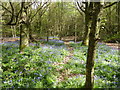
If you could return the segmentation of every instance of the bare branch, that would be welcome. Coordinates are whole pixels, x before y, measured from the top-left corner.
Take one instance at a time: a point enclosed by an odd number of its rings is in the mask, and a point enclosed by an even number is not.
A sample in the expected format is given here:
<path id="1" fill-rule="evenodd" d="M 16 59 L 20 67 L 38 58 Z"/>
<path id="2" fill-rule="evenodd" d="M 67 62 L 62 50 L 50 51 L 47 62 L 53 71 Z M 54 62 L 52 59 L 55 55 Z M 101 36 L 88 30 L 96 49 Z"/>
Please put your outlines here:
<path id="1" fill-rule="evenodd" d="M 44 10 L 42 10 L 40 16 L 41 16 L 46 12 L 47 8 L 50 4 L 51 3 L 47 4 L 44 8 Z"/>
<path id="2" fill-rule="evenodd" d="M 116 4 L 117 3 L 119 2 L 115 2 L 113 3 L 103 7 L 104 9 L 112 6 Z"/>
<path id="3" fill-rule="evenodd" d="M 76 8 L 81 15 L 83 15 L 83 13 L 77 8 Z"/>
<path id="4" fill-rule="evenodd" d="M 37 14 L 48 2 L 45 2 L 36 12 L 31 18 L 31 22 L 32 20 Z"/>
<path id="5" fill-rule="evenodd" d="M 76 2 L 80 10 L 85 13 L 85 10 L 83 10 L 79 3 L 80 2 Z"/>
<path id="6" fill-rule="evenodd" d="M 23 8 L 27 9 L 36 2 L 33 2 L 31 3 L 25 7 Z"/>
<path id="7" fill-rule="evenodd" d="M 10 13 L 13 13 L 11 11 L 6 8 L 6 7 L 1 4 L 0 5 L 1 7 L 2 5 L 2 9 L 3 8 Z"/>
<path id="8" fill-rule="evenodd" d="M 11 7 L 11 12 L 12 10 L 11 15 L 12 13 L 11 20 L 7 23 L 10 24 L 11 24 L 14 18 L 14 10 L 13 6 L 11 2 L 9 2 Z"/>
<path id="9" fill-rule="evenodd" d="M 18 23 L 18 19 L 20 18 L 18 18 L 20 14 L 21 14 L 24 7 L 24 2 L 21 2 L 21 9 L 20 10 L 15 17 L 16 17 L 16 21 L 14 23 L 10 22 L 5 25 L 16 25 Z"/>

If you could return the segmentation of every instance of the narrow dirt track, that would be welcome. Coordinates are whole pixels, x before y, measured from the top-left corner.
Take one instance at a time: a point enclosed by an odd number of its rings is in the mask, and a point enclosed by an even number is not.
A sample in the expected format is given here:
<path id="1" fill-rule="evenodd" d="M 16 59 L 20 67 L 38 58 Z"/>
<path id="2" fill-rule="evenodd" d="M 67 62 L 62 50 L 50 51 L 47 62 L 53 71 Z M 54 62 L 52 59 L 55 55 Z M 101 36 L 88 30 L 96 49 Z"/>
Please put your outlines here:
<path id="1" fill-rule="evenodd" d="M 64 43 L 67 47 L 69 52 L 70 52 L 68 56 L 65 56 L 62 62 L 60 63 L 58 63 L 52 64 L 56 66 L 56 65 L 67 64 L 68 61 L 72 58 L 73 54 L 73 48 L 69 46 L 69 42 L 64 42 Z M 58 78 L 58 82 L 64 81 L 65 80 L 65 76 L 66 77 L 70 74 L 70 70 L 68 69 L 69 70 L 65 69 L 65 70 L 61 72 L 61 71 L 63 68 L 63 66 L 59 67 L 61 68 L 56 69 L 57 72 L 60 72 L 60 76 Z"/>
<path id="2" fill-rule="evenodd" d="M 117 49 L 120 50 L 120 43 L 105 43 L 106 45 L 113 48 L 113 49 Z"/>
<path id="3" fill-rule="evenodd" d="M 8 42 L 12 42 L 17 41 L 20 39 L 18 38 L 1 38 L 0 41 L 0 43 Z"/>

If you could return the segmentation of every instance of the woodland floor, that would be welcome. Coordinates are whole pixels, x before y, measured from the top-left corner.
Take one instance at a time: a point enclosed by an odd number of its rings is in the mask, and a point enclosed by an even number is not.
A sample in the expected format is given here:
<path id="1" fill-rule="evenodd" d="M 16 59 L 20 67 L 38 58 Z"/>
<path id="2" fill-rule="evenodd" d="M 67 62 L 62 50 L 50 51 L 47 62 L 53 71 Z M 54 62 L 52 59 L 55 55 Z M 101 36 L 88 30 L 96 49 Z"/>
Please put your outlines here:
<path id="1" fill-rule="evenodd" d="M 69 53 L 65 55 L 60 62 L 54 62 L 52 63 L 52 67 L 55 67 L 55 72 L 57 72 L 60 74 L 56 77 L 59 84 L 60 83 L 66 83 L 66 79 L 67 80 L 68 80 L 67 82 L 69 82 L 69 80 L 68 78 L 72 78 L 76 77 L 78 79 L 79 79 L 78 77 L 83 78 L 81 77 L 85 76 L 84 70 L 82 71 L 82 69 L 80 70 L 78 70 L 82 72 L 76 72 L 78 71 L 77 70 L 80 66 L 80 65 L 74 63 L 77 63 L 74 61 L 77 61 L 77 59 L 78 58 L 76 57 L 80 58 L 83 56 L 84 56 L 85 52 L 84 53 L 79 51 L 75 51 L 77 50 L 76 45 L 75 47 L 71 46 L 70 41 L 64 41 L 64 43 L 68 52 Z M 5 43 L 15 43 L 16 45 L 16 41 L 18 46 L 18 44 L 19 38 L 2 38 L 4 39 L 0 40 L 0 44 Z M 112 48 L 113 49 L 118 50 L 116 49 L 120 50 L 120 44 L 114 43 L 102 43 L 103 44 L 104 44 Z M 73 69 L 73 67 L 70 66 L 73 64 L 77 65 L 76 68 L 74 66 L 74 68 L 76 71 L 75 71 L 71 73 L 71 72 Z M 41 46 L 45 47 L 47 46 L 43 43 L 42 42 Z M 54 49 L 53 52 L 56 53 L 58 52 L 58 51 L 59 50 L 57 46 L 57 51 L 55 52 L 54 52 Z M 85 63 L 81 61 L 81 64 L 81 69 L 82 67 L 82 65 L 84 66 L 84 64 L 83 65 L 82 62 L 83 63 Z M 101 50 L 100 52 L 101 48 L 98 49 L 100 49 L 99 51 L 101 54 Z M 110 57 L 106 56 L 108 59 L 109 60 L 109 58 Z M 83 49 L 81 45 L 80 48 L 81 46 L 81 50 Z M 106 50 L 105 52 L 103 50 L 102 52 L 104 52 L 105 54 Z M 113 53 L 115 52 L 111 53 L 109 54 L 115 54 Z M 81 57 L 79 57 L 78 56 L 80 56 L 80 53 L 81 55 Z M 110 61 L 105 61 L 105 62 L 109 62 Z M 100 44 L 98 45 L 101 45 L 101 42 Z M 83 59 L 85 58 L 80 59 L 82 60 Z M 106 65 L 105 65 L 106 67 L 108 66 Z M 73 81 L 74 83 L 74 78 Z M 96 79 L 97 80 L 97 76 Z M 95 82 L 97 83 L 97 81 Z M 106 54 L 107 56 L 107 53 Z M 105 56 L 104 57 L 105 59 Z M 103 65 L 103 62 L 102 63 Z M 108 70 L 109 72 L 109 69 Z M 76 80 L 75 81 L 76 83 Z"/>
<path id="2" fill-rule="evenodd" d="M 12 42 L 17 41 L 20 39 L 18 38 L 2 38 L 4 39 L 0 39 L 0 43 L 8 42 Z M 116 49 L 120 50 L 120 43 L 103 43 L 106 44 L 108 46 L 114 48 L 112 49 Z M 64 42 L 68 47 L 69 42 Z"/>
<path id="3" fill-rule="evenodd" d="M 54 63 L 53 65 L 55 66 L 65 64 L 67 64 L 69 60 L 70 60 L 73 55 L 73 50 L 74 48 L 69 46 L 69 42 L 64 42 L 64 43 L 67 47 L 69 51 L 70 52 L 68 56 L 66 56 L 62 62 L 58 63 Z M 61 72 L 61 76 L 59 77 L 58 78 L 59 82 L 66 80 L 65 79 L 64 77 L 67 77 L 65 76 L 70 77 L 77 76 L 80 74 L 69 74 L 69 70 L 65 69 L 65 70 Z M 0 43 L 9 42 L 19 41 L 19 38 L 5 38 L 2 40 L 0 40 Z M 116 43 L 103 43 L 106 44 L 108 46 L 114 48 L 112 49 L 116 49 L 120 50 L 120 44 Z M 55 70 L 59 72 L 61 71 L 63 67 L 61 67 L 57 69 Z"/>

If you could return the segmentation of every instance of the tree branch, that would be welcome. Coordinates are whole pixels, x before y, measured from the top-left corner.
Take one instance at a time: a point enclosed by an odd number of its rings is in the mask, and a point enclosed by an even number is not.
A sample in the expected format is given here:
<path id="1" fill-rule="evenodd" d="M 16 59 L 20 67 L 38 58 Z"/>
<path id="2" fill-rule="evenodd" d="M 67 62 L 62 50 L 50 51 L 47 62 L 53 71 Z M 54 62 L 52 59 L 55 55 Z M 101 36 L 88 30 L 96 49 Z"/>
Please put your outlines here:
<path id="1" fill-rule="evenodd" d="M 11 24 L 13 22 L 14 16 L 14 10 L 13 6 L 11 2 L 9 2 L 11 7 L 11 12 L 12 10 L 11 15 L 12 13 L 11 20 L 6 24 Z"/>
<path id="2" fill-rule="evenodd" d="M 27 9 L 36 2 L 33 2 L 31 3 L 25 7 L 23 8 Z"/>
<path id="3" fill-rule="evenodd" d="M 0 5 L 1 7 L 2 5 L 2 9 L 3 8 L 10 13 L 13 13 L 1 4 Z"/>
<path id="4" fill-rule="evenodd" d="M 40 16 L 41 16 L 46 12 L 47 8 L 50 4 L 51 3 L 47 4 L 44 8 L 46 10 L 42 10 Z"/>
<path id="5" fill-rule="evenodd" d="M 112 6 L 116 4 L 117 3 L 119 2 L 115 2 L 111 4 L 103 7 L 104 9 Z"/>
<path id="6" fill-rule="evenodd" d="M 15 17 L 16 17 L 16 21 L 14 23 L 10 22 L 5 25 L 16 25 L 18 23 L 18 19 L 20 18 L 18 18 L 20 14 L 21 14 L 24 7 L 24 2 L 21 2 L 21 9 L 20 10 Z"/>
<path id="7" fill-rule="evenodd" d="M 80 2 L 76 2 L 80 10 L 85 13 L 85 10 L 83 10 L 79 3 Z"/>
<path id="8" fill-rule="evenodd" d="M 48 3 L 49 2 L 45 2 L 36 12 L 31 18 L 31 22 L 32 20 L 37 14 L 44 6 L 44 5 Z"/>

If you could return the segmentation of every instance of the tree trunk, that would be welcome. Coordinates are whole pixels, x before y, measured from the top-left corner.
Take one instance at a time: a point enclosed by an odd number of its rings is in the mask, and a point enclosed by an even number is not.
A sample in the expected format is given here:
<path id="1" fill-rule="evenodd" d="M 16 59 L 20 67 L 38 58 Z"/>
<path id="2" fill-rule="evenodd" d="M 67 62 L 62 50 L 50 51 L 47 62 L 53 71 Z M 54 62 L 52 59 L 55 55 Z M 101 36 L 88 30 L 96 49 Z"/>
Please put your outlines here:
<path id="1" fill-rule="evenodd" d="M 88 14 L 85 14 L 85 31 L 84 35 L 83 42 L 82 44 L 86 46 L 88 46 L 89 42 L 89 34 L 90 33 L 89 24 L 90 24 L 89 21 L 90 23 L 89 16 Z"/>
<path id="2" fill-rule="evenodd" d="M 13 26 L 11 26 L 12 38 L 14 38 L 14 30 Z"/>
<path id="3" fill-rule="evenodd" d="M 77 30 L 77 25 L 75 23 L 75 39 L 74 37 L 75 44 L 77 41 L 77 33 L 76 28 Z"/>
<path id="4" fill-rule="evenodd" d="M 85 30 L 83 40 L 82 45 L 88 46 L 89 42 L 89 38 L 90 28 L 89 29 L 90 25 L 90 12 L 89 8 L 90 9 L 87 1 L 85 4 Z"/>
<path id="5" fill-rule="evenodd" d="M 112 31 L 111 28 L 112 30 L 111 25 L 112 25 L 111 18 L 111 7 L 109 7 L 108 10 L 108 15 L 105 17 L 108 17 L 108 21 L 109 19 L 108 24 L 108 30 L 109 28 L 108 34 L 109 32 L 112 36 L 113 33 L 109 31 Z"/>
<path id="6" fill-rule="evenodd" d="M 28 27 L 26 25 L 22 24 L 20 26 L 20 53 L 22 53 L 24 48 L 28 46 L 29 46 L 29 36 Z"/>
<path id="7" fill-rule="evenodd" d="M 118 33 L 120 30 L 120 2 L 119 0 L 117 7 L 118 5 Z"/>
<path id="8" fill-rule="evenodd" d="M 88 88 L 90 89 L 88 90 L 92 90 L 94 86 L 94 63 L 96 52 L 96 48 L 97 40 L 99 33 L 99 29 L 96 29 L 97 25 L 98 13 L 99 15 L 101 6 L 100 2 L 93 2 L 95 3 L 91 2 L 89 2 L 93 4 L 92 11 L 91 9 L 92 15 L 91 27 L 90 30 L 91 28 L 89 38 L 89 44 L 87 57 L 86 68 L 86 78 L 85 87 Z"/>
<path id="9" fill-rule="evenodd" d="M 14 26 L 14 37 L 16 37 L 16 26 Z"/>
<path id="10" fill-rule="evenodd" d="M 22 53 L 25 47 L 29 46 L 29 24 L 27 15 L 27 11 L 23 10 L 22 6 L 23 8 L 25 4 L 25 2 L 21 2 L 21 6 L 22 10 L 20 16 L 20 44 L 19 49 L 20 47 L 20 53 Z"/>
<path id="11" fill-rule="evenodd" d="M 12 32 L 12 37 L 15 38 L 16 36 L 16 26 L 11 26 Z"/>
<path id="12" fill-rule="evenodd" d="M 47 31 L 47 42 L 49 42 L 49 31 Z"/>

